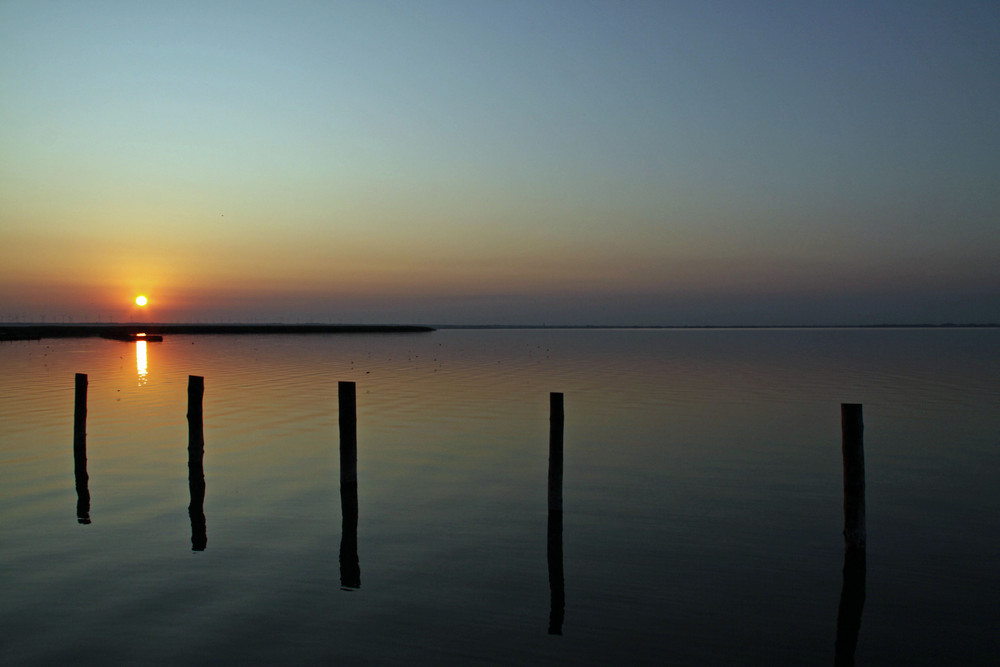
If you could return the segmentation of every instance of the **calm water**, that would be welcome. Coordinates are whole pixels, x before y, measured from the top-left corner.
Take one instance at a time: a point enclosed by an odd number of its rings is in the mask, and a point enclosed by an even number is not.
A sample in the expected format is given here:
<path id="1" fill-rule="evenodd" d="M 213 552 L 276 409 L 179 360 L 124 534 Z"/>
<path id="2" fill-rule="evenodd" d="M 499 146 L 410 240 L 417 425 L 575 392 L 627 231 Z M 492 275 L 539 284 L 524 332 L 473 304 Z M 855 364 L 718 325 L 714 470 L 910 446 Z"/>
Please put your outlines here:
<path id="1" fill-rule="evenodd" d="M 857 664 L 983 664 L 1000 652 L 1000 330 L 569 330 L 448 331 L 390 336 L 169 337 L 147 345 L 90 339 L 0 344 L 0 664 L 324 664 L 334 662 L 460 664 L 833 664 L 843 574 L 839 404 L 865 404 L 869 541 L 864 602 L 855 654 Z M 357 382 L 360 587 L 342 586 L 337 389 L 340 379 Z M 562 550 L 565 608 L 561 635 L 550 634 L 551 588 L 547 536 L 548 397 L 551 390 L 565 392 L 565 458 Z M 189 515 L 187 375 L 204 375 L 204 528 Z M 86 505 L 79 508 L 72 447 L 75 372 L 89 374 Z"/>

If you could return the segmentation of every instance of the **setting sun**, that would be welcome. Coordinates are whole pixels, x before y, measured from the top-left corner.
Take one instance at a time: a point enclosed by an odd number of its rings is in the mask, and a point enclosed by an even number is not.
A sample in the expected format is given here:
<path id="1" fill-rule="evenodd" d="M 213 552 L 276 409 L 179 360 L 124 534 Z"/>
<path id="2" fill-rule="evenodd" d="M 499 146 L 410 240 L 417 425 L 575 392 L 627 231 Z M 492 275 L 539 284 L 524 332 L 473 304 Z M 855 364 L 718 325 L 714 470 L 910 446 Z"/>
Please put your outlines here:
<path id="1" fill-rule="evenodd" d="M 136 297 L 135 302 L 137 305 L 141 307 L 146 305 L 147 303 L 147 299 L 145 296 L 139 295 L 141 296 Z"/>

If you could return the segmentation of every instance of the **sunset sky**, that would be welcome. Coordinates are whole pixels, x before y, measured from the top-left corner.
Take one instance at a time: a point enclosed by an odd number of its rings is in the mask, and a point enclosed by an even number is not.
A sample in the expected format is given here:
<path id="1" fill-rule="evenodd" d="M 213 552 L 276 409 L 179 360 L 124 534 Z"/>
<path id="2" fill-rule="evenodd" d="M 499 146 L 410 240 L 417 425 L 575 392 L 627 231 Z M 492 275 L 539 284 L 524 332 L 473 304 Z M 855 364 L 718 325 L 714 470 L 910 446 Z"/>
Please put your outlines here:
<path id="1" fill-rule="evenodd" d="M 0 2 L 0 321 L 345 322 L 584 324 L 842 324 L 1000 321 L 1000 2 L 986 1 L 692 1 L 216 2 Z M 138 293 L 150 297 L 144 310 L 134 305 Z"/>

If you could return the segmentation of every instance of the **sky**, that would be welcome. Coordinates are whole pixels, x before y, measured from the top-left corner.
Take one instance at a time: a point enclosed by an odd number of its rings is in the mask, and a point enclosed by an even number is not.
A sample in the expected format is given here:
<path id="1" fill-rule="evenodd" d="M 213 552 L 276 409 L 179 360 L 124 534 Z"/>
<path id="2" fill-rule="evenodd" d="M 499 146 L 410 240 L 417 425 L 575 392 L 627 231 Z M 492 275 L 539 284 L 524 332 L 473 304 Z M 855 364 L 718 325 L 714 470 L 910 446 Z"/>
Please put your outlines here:
<path id="1" fill-rule="evenodd" d="M 136 2 L 0 0 L 0 321 L 312 322 L 462 324 L 747 325 L 1000 322 L 1000 2 L 965 0 L 520 1 Z"/>

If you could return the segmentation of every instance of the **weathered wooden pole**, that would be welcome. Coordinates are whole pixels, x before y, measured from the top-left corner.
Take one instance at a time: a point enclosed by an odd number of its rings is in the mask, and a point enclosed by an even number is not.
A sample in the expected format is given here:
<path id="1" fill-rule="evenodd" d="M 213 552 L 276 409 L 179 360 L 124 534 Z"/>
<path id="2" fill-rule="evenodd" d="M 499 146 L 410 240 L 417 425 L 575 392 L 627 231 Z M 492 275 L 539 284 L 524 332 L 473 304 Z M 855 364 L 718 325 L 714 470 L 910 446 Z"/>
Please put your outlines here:
<path id="1" fill-rule="evenodd" d="M 552 392 L 550 396 L 550 428 L 549 449 L 547 557 L 550 591 L 550 612 L 548 633 L 552 635 L 561 635 L 564 618 L 565 596 L 563 561 L 563 513 L 562 494 L 563 472 L 564 398 L 562 393 Z"/>
<path id="2" fill-rule="evenodd" d="M 88 376 L 83 373 L 76 373 L 75 378 L 75 400 L 74 423 L 74 450 L 86 448 L 86 429 Z"/>
<path id="3" fill-rule="evenodd" d="M 190 503 L 189 513 L 192 529 L 192 551 L 204 551 L 207 545 L 207 524 L 204 512 L 204 503 L 206 488 L 203 463 L 204 449 L 203 412 L 204 377 L 190 375 L 188 386 L 188 407 L 187 416 L 189 428 L 188 454 Z"/>
<path id="4" fill-rule="evenodd" d="M 356 405 L 356 386 L 354 382 L 340 381 L 338 385 L 340 448 L 340 477 L 342 488 L 344 484 L 357 484 L 357 428 Z"/>
<path id="5" fill-rule="evenodd" d="M 88 483 L 89 479 L 87 468 L 86 435 L 87 397 L 88 378 L 86 374 L 77 373 L 75 377 L 74 445 L 74 462 L 75 484 L 78 497 L 77 508 L 77 516 L 79 524 L 90 524 L 90 496 Z"/>
<path id="6" fill-rule="evenodd" d="M 841 408 L 844 503 L 844 525 L 845 551 L 842 588 L 838 614 L 835 665 L 842 667 L 853 666 L 855 653 L 866 594 L 866 533 L 865 474 L 863 437 L 864 430 L 862 404 L 843 403 Z"/>
<path id="7" fill-rule="evenodd" d="M 189 375 L 189 379 L 187 391 L 188 397 L 188 401 L 187 416 L 190 424 L 192 419 L 202 420 L 203 412 L 204 378 L 201 376 Z"/>
<path id="8" fill-rule="evenodd" d="M 841 405 L 844 501 L 844 530 L 845 546 L 849 549 L 862 549 L 866 548 L 865 471 L 864 458 L 862 405 L 845 403 Z"/>
<path id="9" fill-rule="evenodd" d="M 342 506 L 342 536 L 339 558 L 340 562 L 341 584 L 343 590 L 352 590 L 360 588 L 361 584 L 359 558 L 357 548 L 358 506 L 357 446 L 356 386 L 354 382 L 340 381 L 338 385 L 340 447 L 340 487 Z"/>
<path id="10" fill-rule="evenodd" d="M 562 511 L 563 507 L 562 498 L 563 466 L 564 401 L 563 393 L 552 392 L 550 396 L 550 429 L 549 452 L 548 487 L 548 505 L 549 511 Z"/>

